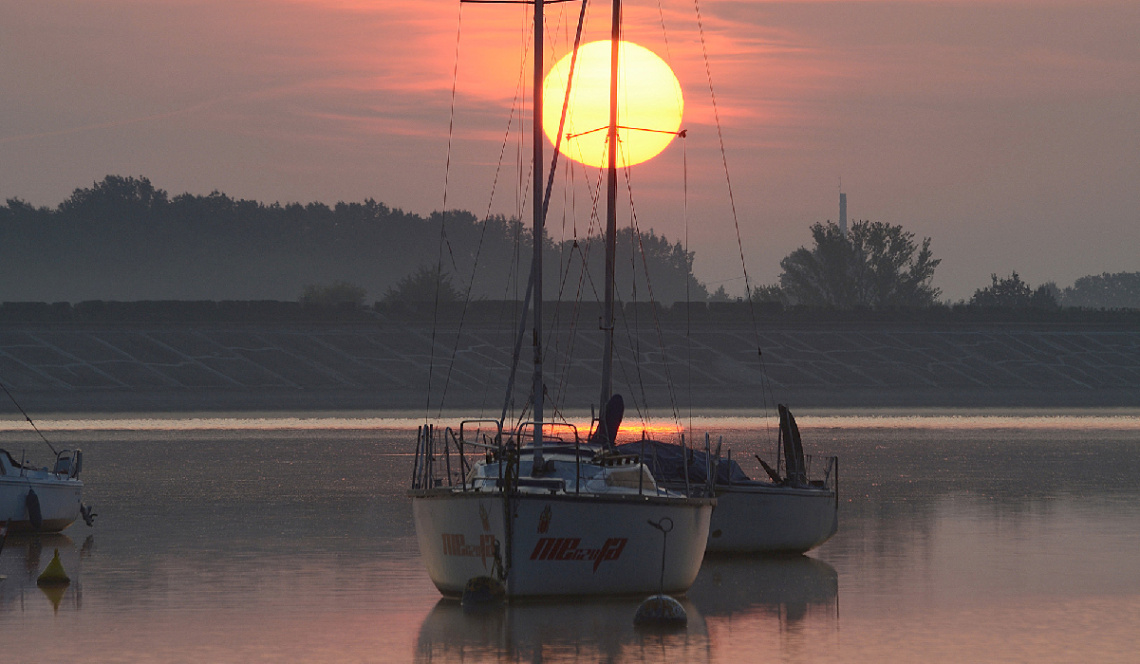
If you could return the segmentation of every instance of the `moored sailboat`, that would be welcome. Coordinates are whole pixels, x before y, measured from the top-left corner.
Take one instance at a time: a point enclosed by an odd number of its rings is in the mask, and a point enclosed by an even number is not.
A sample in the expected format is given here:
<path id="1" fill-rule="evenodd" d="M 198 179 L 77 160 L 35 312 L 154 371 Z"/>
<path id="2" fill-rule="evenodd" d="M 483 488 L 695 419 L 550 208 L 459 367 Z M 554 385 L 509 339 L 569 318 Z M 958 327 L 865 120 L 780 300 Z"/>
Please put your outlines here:
<path id="1" fill-rule="evenodd" d="M 784 405 L 778 405 L 780 421 L 778 445 L 782 459 L 774 469 L 756 456 L 769 476 L 768 480 L 752 479 L 729 454 L 726 458 L 708 448 L 701 450 L 654 441 L 628 443 L 618 447 L 619 451 L 642 454 L 659 481 L 668 488 L 697 487 L 718 500 L 712 519 L 707 550 L 711 552 L 740 553 L 804 553 L 824 543 L 838 531 L 838 458 L 833 456 L 814 458 L 804 454 L 800 433 L 794 417 Z"/>
<path id="2" fill-rule="evenodd" d="M 613 450 L 622 413 L 621 397 L 611 394 L 617 134 L 617 84 L 620 0 L 614 0 L 612 29 L 606 247 L 607 260 L 603 329 L 601 412 L 596 431 L 585 436 L 573 426 L 544 419 L 542 247 L 546 209 L 539 195 L 532 196 L 534 249 L 528 294 L 533 314 L 534 365 L 530 409 L 533 420 L 505 428 L 505 418 L 468 420 L 440 431 L 428 424 L 419 429 L 410 498 L 420 551 L 432 581 L 444 595 L 459 595 L 473 577 L 492 577 L 501 583 L 506 595 L 514 597 L 641 594 L 685 591 L 696 578 L 706 545 L 715 498 L 691 496 L 659 486 L 649 469 L 637 458 Z M 534 11 L 533 192 L 543 191 L 543 154 L 542 101 L 544 0 L 533 0 Z"/>
<path id="3" fill-rule="evenodd" d="M 0 383 L 0 387 L 56 457 L 52 468 L 37 467 L 27 461 L 23 449 L 19 463 L 6 449 L 0 449 L 0 529 L 46 533 L 58 532 L 68 527 L 81 515 L 88 524 L 92 525 L 93 513 L 81 503 L 83 483 L 78 477 L 82 467 L 83 456 L 80 450 L 56 450 L 4 385 Z"/>

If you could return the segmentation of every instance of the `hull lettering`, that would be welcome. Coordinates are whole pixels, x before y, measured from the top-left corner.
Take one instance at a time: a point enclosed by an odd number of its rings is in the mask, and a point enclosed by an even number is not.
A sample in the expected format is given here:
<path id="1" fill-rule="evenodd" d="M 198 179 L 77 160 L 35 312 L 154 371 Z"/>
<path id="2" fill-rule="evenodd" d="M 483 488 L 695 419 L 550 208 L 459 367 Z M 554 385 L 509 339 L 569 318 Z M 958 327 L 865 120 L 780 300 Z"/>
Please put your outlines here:
<path id="1" fill-rule="evenodd" d="M 530 556 L 530 560 L 569 561 L 594 561 L 593 569 L 595 573 L 603 561 L 617 560 L 621 555 L 629 538 L 608 538 L 600 548 L 594 549 L 580 548 L 581 538 L 540 538 Z"/>

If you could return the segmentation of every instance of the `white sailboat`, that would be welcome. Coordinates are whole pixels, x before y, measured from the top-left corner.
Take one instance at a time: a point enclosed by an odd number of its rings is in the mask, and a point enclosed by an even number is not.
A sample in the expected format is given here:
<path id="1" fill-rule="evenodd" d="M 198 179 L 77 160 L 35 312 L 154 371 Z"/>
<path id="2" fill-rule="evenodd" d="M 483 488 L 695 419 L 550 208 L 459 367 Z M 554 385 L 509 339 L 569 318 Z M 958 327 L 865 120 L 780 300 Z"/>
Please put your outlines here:
<path id="1" fill-rule="evenodd" d="M 55 456 L 53 468 L 37 467 L 27 461 L 25 453 L 22 449 L 19 462 L 6 450 L 0 448 L 0 539 L 0 549 L 3 545 L 3 534 L 10 530 L 49 533 L 58 532 L 68 527 L 82 514 L 88 525 L 92 525 L 93 513 L 81 503 L 83 483 L 78 477 L 82 467 L 82 450 L 56 450 L 43 435 L 6 386 L 0 383 L 0 387 Z"/>
<path id="2" fill-rule="evenodd" d="M 719 451 L 699 450 L 653 441 L 628 443 L 619 447 L 619 451 L 642 455 L 661 483 L 668 487 L 700 487 L 708 495 L 715 496 L 718 502 L 712 518 L 707 550 L 711 552 L 740 553 L 804 553 L 824 543 L 838 531 L 838 458 L 833 456 L 816 458 L 805 455 L 798 427 L 792 414 L 785 406 L 779 405 L 780 426 L 778 443 L 783 459 L 774 469 L 758 457 L 770 480 L 751 479 L 731 457 L 722 458 Z"/>
<path id="3" fill-rule="evenodd" d="M 544 235 L 543 174 L 542 86 L 544 0 L 533 0 L 534 13 L 533 158 L 533 257 L 528 297 L 532 292 L 534 361 L 530 422 L 504 429 L 504 420 L 468 420 L 440 431 L 427 424 L 419 429 L 410 495 L 419 548 L 431 579 L 442 594 L 456 597 L 475 577 L 491 577 L 501 582 L 508 597 L 649 594 L 659 592 L 685 592 L 696 578 L 706 546 L 714 498 L 693 498 L 659 486 L 647 467 L 636 458 L 612 451 L 623 408 L 620 397 L 612 394 L 613 273 L 616 214 L 617 85 L 620 0 L 613 7 L 608 165 L 607 263 L 604 306 L 601 408 L 597 431 L 587 437 L 571 425 L 544 420 L 541 239 Z M 470 452 L 481 455 L 471 463 Z"/>
<path id="4" fill-rule="evenodd" d="M 22 460 L 18 463 L 8 451 L 0 449 L 0 527 L 7 525 L 12 531 L 29 531 L 45 533 L 58 532 L 68 527 L 80 516 L 82 507 L 81 498 L 83 483 L 78 477 L 82 461 L 81 451 L 70 452 L 66 450 L 59 454 L 52 469 L 35 467 Z"/>

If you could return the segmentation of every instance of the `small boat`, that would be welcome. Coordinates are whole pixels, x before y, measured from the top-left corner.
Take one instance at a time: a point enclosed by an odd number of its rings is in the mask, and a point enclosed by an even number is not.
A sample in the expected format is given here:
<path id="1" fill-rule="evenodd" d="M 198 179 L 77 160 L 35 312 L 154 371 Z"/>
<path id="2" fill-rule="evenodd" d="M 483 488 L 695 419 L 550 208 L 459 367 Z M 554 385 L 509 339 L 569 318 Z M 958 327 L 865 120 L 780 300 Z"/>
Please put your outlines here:
<path id="1" fill-rule="evenodd" d="M 770 480 L 751 479 L 731 456 L 721 459 L 719 447 L 714 453 L 707 442 L 704 451 L 656 441 L 627 443 L 618 447 L 619 452 L 643 455 L 659 482 L 669 488 L 702 487 L 707 495 L 716 496 L 717 506 L 713 514 L 707 550 L 711 552 L 747 553 L 804 553 L 827 541 L 838 530 L 838 458 L 831 456 L 816 460 L 804 454 L 799 431 L 793 415 L 785 406 L 779 404 L 780 424 L 778 441 L 785 461 L 774 469 L 758 457 Z M 786 470 L 782 476 L 777 469 L 782 467 Z"/>
<path id="2" fill-rule="evenodd" d="M 82 467 L 82 452 L 64 450 L 58 453 L 53 468 L 37 468 L 22 460 L 18 463 L 8 451 L 0 449 L 0 524 L 7 524 L 12 532 L 27 531 L 46 533 L 58 532 L 70 526 L 82 513 L 81 497 L 83 483 L 78 477 Z"/>

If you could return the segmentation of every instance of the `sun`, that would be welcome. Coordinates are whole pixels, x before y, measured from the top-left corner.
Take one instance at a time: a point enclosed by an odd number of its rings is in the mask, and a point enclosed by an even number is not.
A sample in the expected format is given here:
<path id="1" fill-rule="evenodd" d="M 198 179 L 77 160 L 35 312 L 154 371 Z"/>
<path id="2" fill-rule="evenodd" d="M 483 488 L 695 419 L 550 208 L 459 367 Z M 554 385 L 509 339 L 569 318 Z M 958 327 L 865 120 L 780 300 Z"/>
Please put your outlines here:
<path id="1" fill-rule="evenodd" d="M 650 160 L 666 148 L 680 128 L 683 112 L 683 99 L 680 85 L 669 65 L 651 51 L 634 43 L 622 41 L 619 45 L 618 108 L 618 166 L 622 167 Z M 609 83 L 611 43 L 607 40 L 591 42 L 580 47 L 560 150 L 567 157 L 591 166 L 603 167 L 607 165 L 606 127 L 609 121 Z M 543 119 L 545 133 L 554 145 L 556 141 L 572 54 L 567 54 L 552 67 L 543 84 Z"/>

